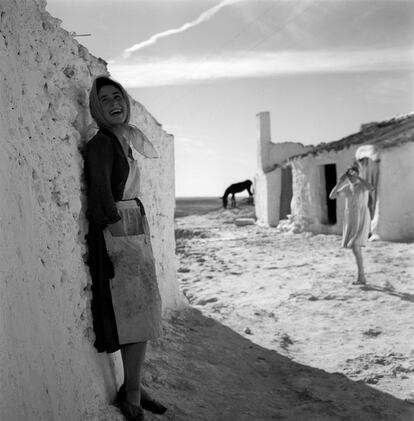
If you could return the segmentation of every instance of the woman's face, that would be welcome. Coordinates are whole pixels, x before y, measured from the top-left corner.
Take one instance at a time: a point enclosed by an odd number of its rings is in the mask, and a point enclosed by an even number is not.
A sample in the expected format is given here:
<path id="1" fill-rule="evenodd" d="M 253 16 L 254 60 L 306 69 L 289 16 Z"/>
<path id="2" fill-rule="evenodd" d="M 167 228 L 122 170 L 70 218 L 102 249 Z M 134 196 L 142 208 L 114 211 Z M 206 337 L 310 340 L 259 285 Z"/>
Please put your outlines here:
<path id="1" fill-rule="evenodd" d="M 356 169 L 352 168 L 349 168 L 347 174 L 348 172 L 348 176 L 351 182 L 356 182 L 356 181 L 358 178 L 358 171 Z"/>
<path id="2" fill-rule="evenodd" d="M 105 85 L 100 88 L 98 95 L 99 100 L 103 110 L 104 116 L 108 123 L 114 126 L 122 124 L 125 122 L 127 110 L 127 105 L 122 93 L 118 88 L 112 85 Z"/>

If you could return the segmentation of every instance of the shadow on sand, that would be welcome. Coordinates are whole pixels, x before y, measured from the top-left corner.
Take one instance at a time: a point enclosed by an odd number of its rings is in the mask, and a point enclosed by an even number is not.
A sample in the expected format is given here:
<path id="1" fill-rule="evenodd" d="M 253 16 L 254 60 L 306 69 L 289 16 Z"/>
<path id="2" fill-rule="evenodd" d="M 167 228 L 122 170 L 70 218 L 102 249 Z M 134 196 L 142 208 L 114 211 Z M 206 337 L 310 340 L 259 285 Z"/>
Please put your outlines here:
<path id="1" fill-rule="evenodd" d="M 404 293 L 396 291 L 391 287 L 387 287 L 387 286 L 383 287 L 375 285 L 366 284 L 360 288 L 366 291 L 376 291 L 385 293 L 389 295 L 398 297 L 403 300 L 405 301 L 414 302 L 414 294 L 406 293 Z"/>
<path id="2" fill-rule="evenodd" d="M 300 421 L 329 421 L 333 420 L 370 421 L 386 420 L 395 421 L 412 421 L 414 417 L 414 406 L 406 402 L 361 383 L 352 381 L 340 373 L 332 373 L 296 363 L 286 357 L 257 345 L 195 309 L 189 308 L 173 315 L 165 322 L 165 336 L 150 347 L 144 382 L 153 390 L 155 395 L 169 405 L 169 410 L 161 419 L 179 421 L 264 421 L 277 420 Z M 156 416 L 148 413 L 147 420 L 161 420 Z"/>

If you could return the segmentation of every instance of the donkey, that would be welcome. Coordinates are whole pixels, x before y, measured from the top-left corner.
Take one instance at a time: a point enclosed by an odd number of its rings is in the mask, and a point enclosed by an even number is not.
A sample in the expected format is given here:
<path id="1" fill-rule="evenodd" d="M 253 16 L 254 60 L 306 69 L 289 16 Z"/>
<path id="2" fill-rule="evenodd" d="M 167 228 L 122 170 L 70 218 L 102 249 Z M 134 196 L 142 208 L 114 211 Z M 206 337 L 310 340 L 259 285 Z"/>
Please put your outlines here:
<path id="1" fill-rule="evenodd" d="M 228 197 L 230 194 L 232 195 L 231 200 L 231 206 L 234 207 L 236 206 L 235 193 L 239 193 L 245 190 L 247 190 L 249 195 L 248 203 L 253 203 L 253 194 L 251 190 L 252 185 L 252 181 L 250 180 L 245 180 L 244 182 L 240 182 L 238 183 L 232 184 L 226 189 L 222 198 L 223 208 L 227 208 L 228 201 Z"/>

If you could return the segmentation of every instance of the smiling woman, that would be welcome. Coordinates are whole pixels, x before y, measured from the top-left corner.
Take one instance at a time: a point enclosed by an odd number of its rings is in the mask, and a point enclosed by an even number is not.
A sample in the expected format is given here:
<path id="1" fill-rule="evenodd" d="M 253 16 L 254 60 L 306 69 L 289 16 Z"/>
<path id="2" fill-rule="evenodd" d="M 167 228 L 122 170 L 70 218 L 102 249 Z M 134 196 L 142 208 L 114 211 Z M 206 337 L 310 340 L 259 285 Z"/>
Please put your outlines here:
<path id="1" fill-rule="evenodd" d="M 159 413 L 165 412 L 166 408 L 149 397 L 141 387 L 141 371 L 145 356 L 147 341 L 158 337 L 161 332 L 161 300 L 159 292 L 149 228 L 144 207 L 140 199 L 140 172 L 132 148 L 147 157 L 156 157 L 155 149 L 143 133 L 137 128 L 129 125 L 130 113 L 130 102 L 127 94 L 121 85 L 105 76 L 95 78 L 90 94 L 90 111 L 100 130 L 86 145 L 86 174 L 88 189 L 88 207 L 89 231 L 87 237 L 89 252 L 88 262 L 92 279 L 92 304 L 93 324 L 96 337 L 95 345 L 99 352 L 114 352 L 121 349 L 124 371 L 124 384 L 118 395 L 118 403 L 125 416 L 130 420 L 139 421 L 144 419 L 142 408 Z"/>
<path id="2" fill-rule="evenodd" d="M 102 110 L 106 119 L 111 125 L 115 125 L 122 124 L 125 119 L 126 106 L 126 102 L 122 94 L 117 87 L 110 85 L 104 85 L 99 91 L 98 97 L 102 105 Z"/>

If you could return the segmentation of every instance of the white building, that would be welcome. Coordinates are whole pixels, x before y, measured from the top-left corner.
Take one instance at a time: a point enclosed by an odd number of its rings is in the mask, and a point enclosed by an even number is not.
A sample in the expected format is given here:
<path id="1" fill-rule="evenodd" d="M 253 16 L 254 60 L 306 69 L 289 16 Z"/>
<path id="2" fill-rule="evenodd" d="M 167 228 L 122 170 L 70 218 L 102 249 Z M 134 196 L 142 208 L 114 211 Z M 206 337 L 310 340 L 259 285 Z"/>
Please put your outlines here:
<path id="1" fill-rule="evenodd" d="M 306 147 L 297 143 L 271 143 L 269 113 L 258 113 L 259 128 L 258 165 L 259 171 L 255 181 L 256 196 L 255 200 L 258 223 L 276 227 L 282 219 L 294 231 L 308 230 L 317 233 L 341 233 L 344 203 L 341 197 L 333 201 L 327 197 L 339 177 L 355 159 L 361 159 L 364 166 L 364 177 L 377 187 L 369 202 L 372 218 L 372 234 L 384 240 L 401 241 L 414 239 L 414 113 L 380 122 L 363 124 L 360 131 L 337 141 Z"/>

